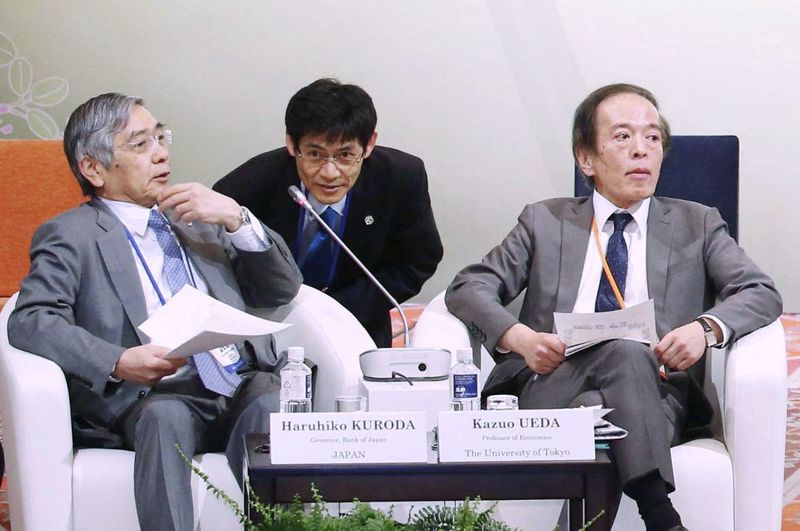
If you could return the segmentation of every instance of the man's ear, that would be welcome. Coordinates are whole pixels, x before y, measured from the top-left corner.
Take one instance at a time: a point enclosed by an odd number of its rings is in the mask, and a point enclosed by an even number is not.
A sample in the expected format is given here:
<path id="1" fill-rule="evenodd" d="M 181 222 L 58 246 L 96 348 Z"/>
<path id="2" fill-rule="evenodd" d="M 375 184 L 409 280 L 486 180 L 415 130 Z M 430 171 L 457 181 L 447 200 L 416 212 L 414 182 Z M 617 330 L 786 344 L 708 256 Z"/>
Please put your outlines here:
<path id="1" fill-rule="evenodd" d="M 576 152 L 576 156 L 578 164 L 580 168 L 584 175 L 588 177 L 592 177 L 595 172 L 593 168 L 593 163 L 594 157 L 587 149 L 581 149 Z"/>
<path id="2" fill-rule="evenodd" d="M 365 158 L 369 157 L 373 150 L 376 144 L 377 140 L 377 131 L 374 131 L 365 149 L 363 158 Z"/>
<path id="3" fill-rule="evenodd" d="M 87 156 L 80 159 L 78 166 L 83 176 L 91 183 L 94 188 L 102 188 L 104 184 L 104 169 L 100 163 L 100 162 L 93 158 Z"/>
<path id="4" fill-rule="evenodd" d="M 285 139 L 286 146 L 288 151 L 291 156 L 296 157 L 297 155 L 297 151 L 296 149 L 293 141 L 289 134 L 286 134 Z"/>

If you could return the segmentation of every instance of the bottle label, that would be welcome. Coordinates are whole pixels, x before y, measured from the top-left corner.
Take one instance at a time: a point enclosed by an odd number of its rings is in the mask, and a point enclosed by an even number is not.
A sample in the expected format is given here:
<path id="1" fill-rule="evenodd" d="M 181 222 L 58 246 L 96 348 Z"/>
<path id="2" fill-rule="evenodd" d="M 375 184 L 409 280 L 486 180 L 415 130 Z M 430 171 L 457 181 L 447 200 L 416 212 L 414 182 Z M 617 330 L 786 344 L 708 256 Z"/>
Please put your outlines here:
<path id="1" fill-rule="evenodd" d="M 281 382 L 280 401 L 311 399 L 311 375 L 307 374 L 302 371 L 284 371 L 281 375 Z"/>
<path id="2" fill-rule="evenodd" d="M 455 374 L 452 376 L 453 380 L 453 398 L 460 399 L 470 399 L 478 397 L 478 374 Z"/>

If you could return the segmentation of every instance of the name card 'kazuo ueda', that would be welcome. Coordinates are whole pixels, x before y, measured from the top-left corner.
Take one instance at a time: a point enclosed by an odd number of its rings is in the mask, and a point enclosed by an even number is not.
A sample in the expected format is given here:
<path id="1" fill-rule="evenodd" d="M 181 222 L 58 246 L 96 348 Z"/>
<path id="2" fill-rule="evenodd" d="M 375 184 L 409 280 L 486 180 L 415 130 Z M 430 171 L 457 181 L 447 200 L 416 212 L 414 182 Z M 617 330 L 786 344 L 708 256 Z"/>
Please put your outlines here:
<path id="1" fill-rule="evenodd" d="M 574 408 L 570 409 L 537 410 L 443 412 L 439 414 L 439 461 L 444 462 L 593 460 L 595 456 L 594 443 L 594 416 L 592 410 L 587 408 Z"/>
<path id="2" fill-rule="evenodd" d="M 270 417 L 271 462 L 277 464 L 406 463 L 427 462 L 428 450 L 425 412 L 355 412 L 351 413 L 273 413 Z"/>

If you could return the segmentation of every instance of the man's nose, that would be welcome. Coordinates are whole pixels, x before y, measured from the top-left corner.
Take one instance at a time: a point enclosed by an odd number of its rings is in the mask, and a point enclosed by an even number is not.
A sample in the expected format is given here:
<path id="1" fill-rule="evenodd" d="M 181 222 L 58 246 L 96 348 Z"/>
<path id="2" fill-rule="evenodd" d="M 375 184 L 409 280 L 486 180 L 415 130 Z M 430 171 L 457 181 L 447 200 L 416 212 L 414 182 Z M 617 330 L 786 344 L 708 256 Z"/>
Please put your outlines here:
<path id="1" fill-rule="evenodd" d="M 337 165 L 330 159 L 326 159 L 320 169 L 320 175 L 327 179 L 334 179 L 338 177 L 340 173 L 340 171 Z"/>
<path id="2" fill-rule="evenodd" d="M 169 151 L 167 147 L 158 143 L 155 143 L 155 146 L 152 151 L 152 159 L 154 163 L 159 163 L 167 161 L 169 158 Z"/>
<path id="3" fill-rule="evenodd" d="M 632 157 L 637 158 L 646 157 L 647 155 L 646 139 L 638 135 L 634 136 L 632 146 Z"/>

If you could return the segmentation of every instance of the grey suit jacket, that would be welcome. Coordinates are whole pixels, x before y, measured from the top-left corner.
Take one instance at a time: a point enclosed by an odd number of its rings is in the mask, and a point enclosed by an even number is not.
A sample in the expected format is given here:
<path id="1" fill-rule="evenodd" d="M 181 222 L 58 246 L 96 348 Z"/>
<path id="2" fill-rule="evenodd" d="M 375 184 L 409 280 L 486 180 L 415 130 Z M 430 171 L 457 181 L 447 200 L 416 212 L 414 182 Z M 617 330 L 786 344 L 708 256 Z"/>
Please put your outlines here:
<path id="1" fill-rule="evenodd" d="M 538 331 L 553 332 L 553 312 L 570 312 L 575 304 L 590 233 L 593 210 L 591 197 L 553 199 L 526 206 L 509 235 L 478 264 L 471 265 L 459 272 L 447 291 L 445 300 L 449 311 L 464 321 L 471 333 L 485 344 L 488 351 L 493 353 L 501 335 L 518 321 Z M 760 270 L 728 234 L 727 229 L 717 210 L 700 204 L 676 199 L 652 197 L 648 220 L 646 263 L 649 295 L 655 302 L 656 323 L 659 337 L 705 313 L 713 315 L 730 327 L 733 340 L 774 321 L 782 312 L 782 301 L 770 278 Z M 515 377 L 526 365 L 519 356 L 504 356 L 487 382 L 487 387 Z M 523 291 L 527 289 L 519 317 L 513 315 L 503 307 Z M 702 382 L 703 362 L 698 362 L 690 369 L 697 381 Z"/>
<path id="2" fill-rule="evenodd" d="M 148 340 L 135 328 L 147 318 L 144 295 L 133 255 L 122 224 L 101 201 L 94 199 L 47 222 L 38 229 L 32 241 L 30 273 L 23 281 L 15 310 L 10 317 L 8 329 L 10 342 L 17 347 L 52 360 L 64 370 L 70 395 L 76 445 L 115 446 L 120 442 L 107 431 L 136 399 L 146 395 L 150 388 L 130 381 L 110 382 L 108 378 L 123 351 Z M 277 306 L 289 302 L 298 292 L 302 278 L 282 238 L 272 231 L 267 231 L 274 244 L 265 252 L 242 252 L 234 248 L 223 227 L 196 222 L 192 226 L 182 223 L 174 224 L 174 229 L 213 297 L 236 308 Z M 276 357 L 268 337 L 240 345 L 240 352 L 251 369 L 274 370 Z"/>

